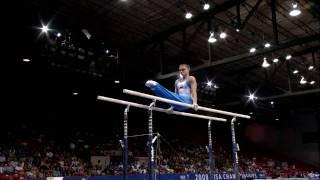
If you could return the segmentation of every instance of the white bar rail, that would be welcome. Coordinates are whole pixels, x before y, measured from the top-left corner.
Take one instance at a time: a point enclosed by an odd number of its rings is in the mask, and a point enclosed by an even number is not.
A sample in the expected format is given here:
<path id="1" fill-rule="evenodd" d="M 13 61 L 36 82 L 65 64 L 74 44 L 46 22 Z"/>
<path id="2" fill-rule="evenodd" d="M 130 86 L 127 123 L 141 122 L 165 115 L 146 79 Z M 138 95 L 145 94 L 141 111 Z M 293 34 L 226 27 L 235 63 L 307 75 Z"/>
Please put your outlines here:
<path id="1" fill-rule="evenodd" d="M 164 102 L 168 103 L 182 106 L 186 107 L 193 108 L 193 105 L 191 104 L 180 102 L 160 97 L 134 91 L 126 89 L 125 90 L 124 88 L 123 93 L 135 96 L 140 96 L 138 97 L 146 98 L 150 99 Z M 252 118 L 250 116 L 236 113 L 232 113 L 232 112 L 225 111 L 199 106 L 198 109 L 199 110 L 216 113 L 227 115 L 235 117 L 239 117 L 248 119 Z"/>
<path id="2" fill-rule="evenodd" d="M 117 99 L 101 96 L 97 96 L 98 101 L 99 100 L 106 101 L 110 102 L 124 105 L 128 105 L 134 107 L 145 109 L 149 109 L 149 106 L 147 105 L 140 104 L 127 101 Z M 198 118 L 202 119 L 219 121 L 226 122 L 227 120 L 223 118 L 212 117 L 208 116 L 195 114 L 183 112 L 177 111 L 172 111 L 170 114 L 185 116 L 189 117 Z M 168 113 L 168 110 L 161 108 L 156 107 L 152 107 L 152 110 L 160 112 Z"/>

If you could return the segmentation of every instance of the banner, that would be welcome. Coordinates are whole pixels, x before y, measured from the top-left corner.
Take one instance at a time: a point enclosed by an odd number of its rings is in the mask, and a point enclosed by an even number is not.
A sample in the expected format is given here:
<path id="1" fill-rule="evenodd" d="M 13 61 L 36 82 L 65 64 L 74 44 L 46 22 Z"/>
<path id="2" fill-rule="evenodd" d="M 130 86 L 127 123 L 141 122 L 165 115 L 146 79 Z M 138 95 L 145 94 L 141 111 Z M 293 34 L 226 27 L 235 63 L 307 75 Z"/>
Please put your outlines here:
<path id="1" fill-rule="evenodd" d="M 197 174 L 165 174 L 157 175 L 156 179 L 163 180 L 235 180 L 236 178 L 235 174 L 233 173 L 214 173 L 212 174 L 212 178 L 209 178 L 209 174 L 204 173 L 202 174 L 198 173 L 200 174 L 195 173 Z M 89 177 L 65 177 L 64 180 L 122 180 L 124 176 L 91 176 Z M 240 173 L 241 179 L 266 179 L 266 176 L 262 173 L 242 173 L 241 175 Z M 148 180 L 148 175 L 129 175 L 127 180 Z"/>
<path id="2" fill-rule="evenodd" d="M 46 180 L 63 180 L 63 177 L 47 177 Z"/>

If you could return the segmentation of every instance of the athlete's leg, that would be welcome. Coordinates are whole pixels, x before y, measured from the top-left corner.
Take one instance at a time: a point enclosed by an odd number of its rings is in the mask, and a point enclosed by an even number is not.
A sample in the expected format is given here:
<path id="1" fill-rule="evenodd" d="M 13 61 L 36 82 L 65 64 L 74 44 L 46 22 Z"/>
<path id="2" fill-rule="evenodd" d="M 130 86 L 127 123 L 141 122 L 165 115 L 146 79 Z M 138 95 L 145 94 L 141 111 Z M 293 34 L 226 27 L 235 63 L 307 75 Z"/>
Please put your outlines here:
<path id="1" fill-rule="evenodd" d="M 177 94 L 167 89 L 158 83 L 154 81 L 148 80 L 145 85 L 151 89 L 154 93 L 156 95 L 160 97 L 166 98 L 172 100 L 181 102 L 186 103 L 192 104 L 192 99 L 187 97 L 180 96 Z M 189 108 L 177 105 L 171 104 L 169 104 L 175 108 L 175 109 L 180 110 L 185 110 L 189 109 Z"/>

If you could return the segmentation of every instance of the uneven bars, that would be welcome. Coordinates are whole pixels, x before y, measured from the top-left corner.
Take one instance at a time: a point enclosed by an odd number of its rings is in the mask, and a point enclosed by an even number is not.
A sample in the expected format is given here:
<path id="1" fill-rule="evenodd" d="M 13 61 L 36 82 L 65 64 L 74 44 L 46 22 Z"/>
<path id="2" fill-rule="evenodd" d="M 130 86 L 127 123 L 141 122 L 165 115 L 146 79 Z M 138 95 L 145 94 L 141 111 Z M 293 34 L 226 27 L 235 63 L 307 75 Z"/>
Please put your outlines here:
<path id="1" fill-rule="evenodd" d="M 130 90 L 124 88 L 123 93 L 131 95 L 138 96 L 144 98 L 153 99 L 151 100 L 156 100 L 168 103 L 182 106 L 186 107 L 193 108 L 193 105 L 191 104 L 180 102 L 168 99 L 155 96 Z M 225 111 L 199 106 L 198 109 L 199 110 L 216 113 L 227 115 L 235 117 L 239 117 L 248 119 L 252 118 L 250 116 L 236 113 L 232 113 L 232 112 Z"/>
<path id="2" fill-rule="evenodd" d="M 134 107 L 145 109 L 149 109 L 149 106 L 147 105 L 140 104 L 127 101 L 117 99 L 101 96 L 97 96 L 98 101 L 99 100 L 106 101 L 110 102 L 124 105 L 128 105 Z M 168 114 L 173 114 L 178 115 L 190 117 L 203 119 L 219 121 L 226 122 L 227 120 L 223 118 L 212 117 L 208 116 L 201 115 L 189 113 L 176 111 L 173 111 Z M 152 111 L 153 110 L 160 112 L 168 113 L 168 110 L 161 108 L 156 107 L 152 107 Z"/>

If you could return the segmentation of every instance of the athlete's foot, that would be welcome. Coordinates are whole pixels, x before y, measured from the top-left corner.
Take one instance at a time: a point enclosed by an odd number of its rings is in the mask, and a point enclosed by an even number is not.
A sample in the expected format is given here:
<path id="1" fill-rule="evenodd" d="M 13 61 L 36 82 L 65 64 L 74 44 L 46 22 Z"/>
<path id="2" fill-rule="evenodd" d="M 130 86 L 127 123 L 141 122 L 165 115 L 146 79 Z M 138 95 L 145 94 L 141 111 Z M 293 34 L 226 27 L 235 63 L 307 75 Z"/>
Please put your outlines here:
<path id="1" fill-rule="evenodd" d="M 157 82 L 152 80 L 147 80 L 149 81 L 146 81 L 145 85 L 150 88 L 151 88 L 157 85 L 158 83 Z"/>

